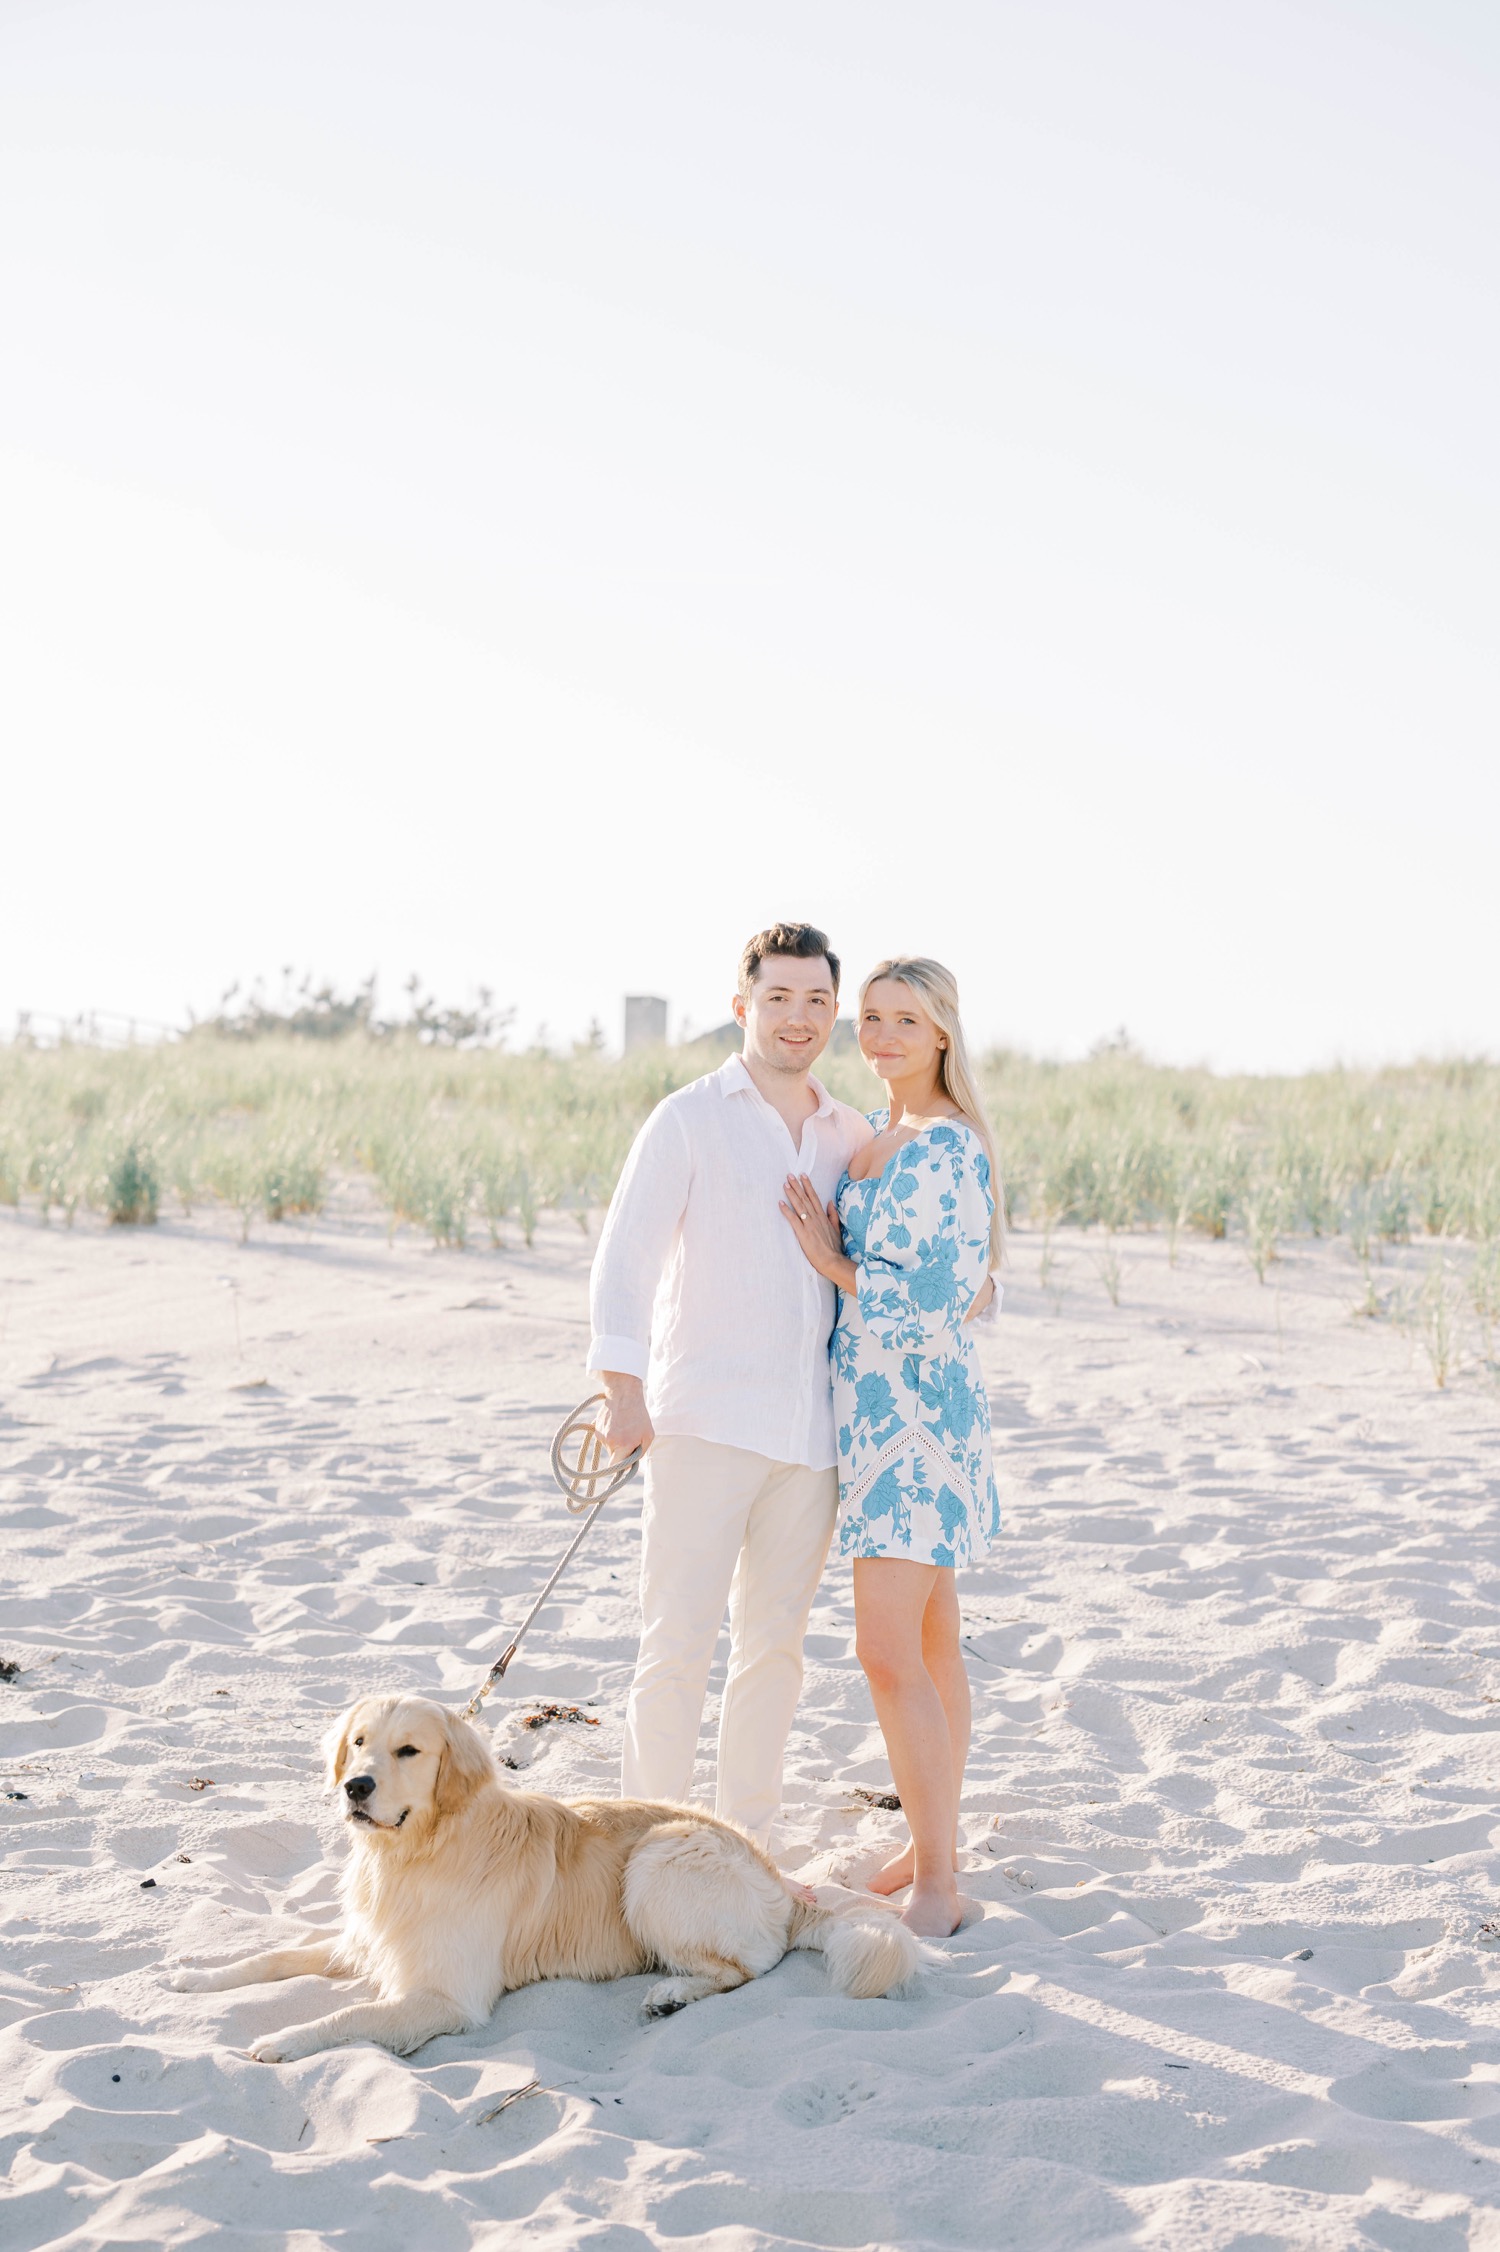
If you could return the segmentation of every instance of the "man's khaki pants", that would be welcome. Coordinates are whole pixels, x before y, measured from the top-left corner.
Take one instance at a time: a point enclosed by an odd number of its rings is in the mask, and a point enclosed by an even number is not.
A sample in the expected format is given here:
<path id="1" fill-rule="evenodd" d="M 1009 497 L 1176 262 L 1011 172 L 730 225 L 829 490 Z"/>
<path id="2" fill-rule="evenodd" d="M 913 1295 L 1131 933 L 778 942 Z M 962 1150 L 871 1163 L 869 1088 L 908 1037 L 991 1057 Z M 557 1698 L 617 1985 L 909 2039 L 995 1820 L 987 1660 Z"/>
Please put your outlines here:
<path id="1" fill-rule="evenodd" d="M 691 1784 L 707 1681 L 727 1598 L 732 1641 L 719 1730 L 716 1810 L 766 1844 L 779 1808 L 785 1747 L 802 1683 L 802 1649 L 808 1615 L 824 1564 L 837 1512 L 837 1472 L 777 1463 L 750 1451 L 684 1436 L 657 1437 L 646 1458 L 641 1578 L 642 1638 L 627 1711 L 622 1786 L 624 1797 L 686 1800 Z"/>

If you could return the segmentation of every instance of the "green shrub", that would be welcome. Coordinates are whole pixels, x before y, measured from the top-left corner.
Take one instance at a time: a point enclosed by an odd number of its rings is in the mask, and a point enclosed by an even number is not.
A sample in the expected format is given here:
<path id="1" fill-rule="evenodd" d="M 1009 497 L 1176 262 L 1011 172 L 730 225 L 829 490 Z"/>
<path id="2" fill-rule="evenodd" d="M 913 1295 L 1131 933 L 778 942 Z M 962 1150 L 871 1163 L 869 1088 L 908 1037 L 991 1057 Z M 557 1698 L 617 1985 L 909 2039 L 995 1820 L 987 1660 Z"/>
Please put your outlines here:
<path id="1" fill-rule="evenodd" d="M 160 1192 L 160 1174 L 151 1149 L 132 1139 L 118 1150 L 109 1163 L 104 1178 L 104 1200 L 106 1213 L 111 1224 L 148 1224 L 157 1221 Z"/>

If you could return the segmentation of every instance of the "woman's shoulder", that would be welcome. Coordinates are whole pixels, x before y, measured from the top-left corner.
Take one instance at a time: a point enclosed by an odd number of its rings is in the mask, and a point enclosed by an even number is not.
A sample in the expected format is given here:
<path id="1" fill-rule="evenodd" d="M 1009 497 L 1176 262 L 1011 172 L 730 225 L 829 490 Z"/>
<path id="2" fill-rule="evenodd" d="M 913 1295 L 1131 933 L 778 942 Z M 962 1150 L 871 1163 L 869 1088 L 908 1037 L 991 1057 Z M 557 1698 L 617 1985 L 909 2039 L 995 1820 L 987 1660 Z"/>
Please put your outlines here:
<path id="1" fill-rule="evenodd" d="M 946 1173 L 956 1183 L 966 1176 L 975 1175 L 987 1193 L 990 1187 L 991 1163 L 983 1138 L 976 1127 L 965 1117 L 955 1115 L 930 1122 L 914 1139 L 913 1148 L 923 1144 L 928 1161 L 939 1174 Z"/>
<path id="2" fill-rule="evenodd" d="M 866 1120 L 872 1127 L 877 1134 L 884 1131 L 889 1121 L 889 1106 L 883 1106 L 863 1114 Z"/>
<path id="3" fill-rule="evenodd" d="M 909 1148 L 927 1144 L 935 1151 L 966 1160 L 975 1152 L 983 1154 L 984 1146 L 981 1136 L 968 1119 L 957 1113 L 928 1121 L 913 1138 Z"/>
<path id="4" fill-rule="evenodd" d="M 978 1170 L 987 1185 L 990 1167 L 981 1137 L 968 1121 L 957 1114 L 927 1121 L 900 1144 L 879 1177 L 885 1193 L 900 1204 L 919 1194 L 924 1180 L 935 1188 L 957 1183 L 968 1171 Z M 885 1128 L 888 1111 L 869 1114 L 878 1135 Z"/>

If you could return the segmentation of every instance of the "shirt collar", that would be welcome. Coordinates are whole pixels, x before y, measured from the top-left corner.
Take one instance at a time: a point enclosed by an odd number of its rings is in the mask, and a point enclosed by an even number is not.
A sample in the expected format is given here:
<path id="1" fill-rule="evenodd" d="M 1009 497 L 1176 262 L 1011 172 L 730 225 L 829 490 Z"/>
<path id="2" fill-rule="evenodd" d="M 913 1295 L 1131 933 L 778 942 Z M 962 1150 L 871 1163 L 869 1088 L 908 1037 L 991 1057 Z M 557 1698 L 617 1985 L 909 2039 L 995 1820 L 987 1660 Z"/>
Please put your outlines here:
<path id="1" fill-rule="evenodd" d="M 741 1053 L 736 1053 L 728 1058 L 716 1074 L 721 1095 L 726 1096 L 748 1092 L 764 1099 L 745 1065 Z M 810 1073 L 809 1083 L 817 1098 L 816 1117 L 830 1117 L 834 1111 L 834 1101 L 820 1081 Z"/>

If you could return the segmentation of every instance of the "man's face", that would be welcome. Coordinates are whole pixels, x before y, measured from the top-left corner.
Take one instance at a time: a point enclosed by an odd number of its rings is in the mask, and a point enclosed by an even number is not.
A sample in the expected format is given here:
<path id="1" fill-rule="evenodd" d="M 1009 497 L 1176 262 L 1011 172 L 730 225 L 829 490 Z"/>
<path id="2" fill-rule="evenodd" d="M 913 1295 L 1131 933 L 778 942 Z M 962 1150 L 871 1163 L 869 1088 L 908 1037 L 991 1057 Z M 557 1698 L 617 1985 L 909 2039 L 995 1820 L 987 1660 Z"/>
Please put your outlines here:
<path id="1" fill-rule="evenodd" d="M 825 957 L 807 959 L 768 954 L 762 962 L 747 997 L 736 996 L 733 1005 L 734 1018 L 745 1030 L 745 1052 L 769 1069 L 790 1074 L 805 1073 L 827 1045 L 837 1014 L 837 996 L 830 967 Z"/>

